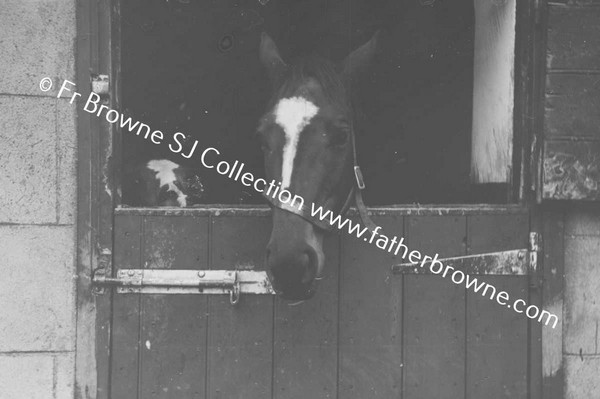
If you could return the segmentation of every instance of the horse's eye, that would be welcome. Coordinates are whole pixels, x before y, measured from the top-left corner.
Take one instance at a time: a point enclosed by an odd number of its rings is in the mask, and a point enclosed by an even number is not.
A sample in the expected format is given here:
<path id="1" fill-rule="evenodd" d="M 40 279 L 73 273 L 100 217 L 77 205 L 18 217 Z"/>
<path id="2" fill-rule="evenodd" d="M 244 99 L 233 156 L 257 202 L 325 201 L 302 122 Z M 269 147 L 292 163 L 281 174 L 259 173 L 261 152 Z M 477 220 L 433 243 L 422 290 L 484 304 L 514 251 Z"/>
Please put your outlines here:
<path id="1" fill-rule="evenodd" d="M 350 132 L 346 129 L 335 129 L 331 132 L 330 137 L 330 145 L 335 146 L 341 146 L 345 145 L 348 141 Z"/>
<path id="2" fill-rule="evenodd" d="M 270 146 L 268 142 L 268 141 L 263 133 L 259 131 L 255 134 L 255 138 L 259 141 L 261 148 L 262 151 L 266 154 L 266 153 L 270 152 Z"/>

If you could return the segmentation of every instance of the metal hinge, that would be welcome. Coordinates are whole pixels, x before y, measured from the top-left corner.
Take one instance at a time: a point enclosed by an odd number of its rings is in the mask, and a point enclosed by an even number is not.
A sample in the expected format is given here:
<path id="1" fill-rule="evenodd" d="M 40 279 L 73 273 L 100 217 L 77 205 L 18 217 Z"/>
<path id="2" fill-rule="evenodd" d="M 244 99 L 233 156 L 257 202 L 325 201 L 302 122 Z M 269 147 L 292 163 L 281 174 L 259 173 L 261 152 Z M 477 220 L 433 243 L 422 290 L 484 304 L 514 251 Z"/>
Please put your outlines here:
<path id="1" fill-rule="evenodd" d="M 93 279 L 94 285 L 100 287 L 116 287 L 116 293 L 129 294 L 229 294 L 231 303 L 236 305 L 241 294 L 271 294 L 275 293 L 268 279 L 266 272 L 245 270 L 181 270 L 159 269 L 121 269 L 116 272 L 116 277 L 108 277 L 102 273 L 94 274 Z"/>
<path id="2" fill-rule="evenodd" d="M 542 281 L 541 274 L 538 270 L 538 258 L 540 253 L 541 243 L 542 238 L 540 234 L 535 232 L 531 232 L 529 239 L 529 254 L 531 274 L 530 279 L 530 288 L 535 289 L 542 285 L 543 279 Z"/>
<path id="3" fill-rule="evenodd" d="M 540 235 L 535 232 L 531 232 L 529 238 L 529 244 L 528 248 L 511 250 L 465 256 L 437 259 L 442 265 L 451 267 L 455 270 L 460 270 L 466 274 L 483 275 L 526 275 L 533 274 L 537 269 L 537 265 Z M 422 263 L 404 263 L 392 265 L 392 272 L 395 274 L 433 274 L 429 267 L 433 261 L 429 260 Z"/>
<path id="4" fill-rule="evenodd" d="M 90 79 L 91 83 L 91 91 L 99 96 L 104 99 L 108 98 L 110 92 L 110 88 L 109 79 L 108 75 L 102 74 L 92 74 Z"/>

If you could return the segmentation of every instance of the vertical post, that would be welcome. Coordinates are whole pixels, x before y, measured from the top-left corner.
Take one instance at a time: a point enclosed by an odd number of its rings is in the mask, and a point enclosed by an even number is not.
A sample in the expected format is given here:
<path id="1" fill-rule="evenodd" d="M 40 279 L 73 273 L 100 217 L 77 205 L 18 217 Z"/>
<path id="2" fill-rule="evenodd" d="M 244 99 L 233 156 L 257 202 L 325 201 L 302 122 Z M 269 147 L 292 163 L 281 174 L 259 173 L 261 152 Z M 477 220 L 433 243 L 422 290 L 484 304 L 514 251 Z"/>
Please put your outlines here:
<path id="1" fill-rule="evenodd" d="M 110 305 L 113 295 L 93 296 L 92 283 L 92 272 L 101 266 L 110 274 L 112 267 L 112 236 L 114 197 L 111 159 L 113 137 L 107 122 L 83 110 L 83 106 L 91 90 L 91 74 L 106 74 L 112 82 L 111 41 L 111 17 L 113 1 L 109 0 L 78 1 L 76 12 L 77 35 L 76 44 L 76 83 L 78 92 L 82 94 L 77 103 L 78 170 L 77 255 L 77 345 L 75 379 L 75 399 L 102 399 L 108 397 L 108 365 L 110 353 Z M 112 94 L 109 101 L 114 101 Z"/>

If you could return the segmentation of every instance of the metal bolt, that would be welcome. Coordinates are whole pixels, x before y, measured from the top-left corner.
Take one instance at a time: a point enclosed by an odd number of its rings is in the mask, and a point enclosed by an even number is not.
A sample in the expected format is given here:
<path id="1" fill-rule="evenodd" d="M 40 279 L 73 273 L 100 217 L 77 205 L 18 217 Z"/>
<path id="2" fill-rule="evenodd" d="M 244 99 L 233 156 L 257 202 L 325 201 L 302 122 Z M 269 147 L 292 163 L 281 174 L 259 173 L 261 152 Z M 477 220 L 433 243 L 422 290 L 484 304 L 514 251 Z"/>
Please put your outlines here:
<path id="1" fill-rule="evenodd" d="M 205 276 L 205 272 L 203 271 L 198 271 L 198 277 L 202 278 L 203 277 Z"/>
<path id="2" fill-rule="evenodd" d="M 519 252 L 518 254 L 518 258 L 519 260 L 523 260 L 525 256 L 526 255 L 522 252 Z"/>

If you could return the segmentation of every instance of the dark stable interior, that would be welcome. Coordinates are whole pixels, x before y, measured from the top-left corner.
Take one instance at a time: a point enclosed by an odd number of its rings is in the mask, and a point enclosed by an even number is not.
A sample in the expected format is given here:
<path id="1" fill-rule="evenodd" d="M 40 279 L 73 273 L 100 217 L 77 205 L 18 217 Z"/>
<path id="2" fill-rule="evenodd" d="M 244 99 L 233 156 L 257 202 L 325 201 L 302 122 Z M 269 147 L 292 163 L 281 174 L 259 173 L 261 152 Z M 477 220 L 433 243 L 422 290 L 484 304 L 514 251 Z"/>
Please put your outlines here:
<path id="1" fill-rule="evenodd" d="M 355 86 L 358 102 L 357 150 L 366 183 L 365 201 L 369 205 L 439 203 L 506 202 L 506 184 L 488 191 L 472 186 L 469 179 L 473 84 L 474 12 L 472 0 L 342 0 L 336 1 L 302 0 L 227 0 L 211 1 L 189 0 L 129 0 L 121 2 L 121 74 L 122 111 L 169 136 L 179 131 L 199 141 L 199 148 L 216 147 L 230 164 L 239 159 L 256 176 L 262 176 L 262 153 L 254 135 L 258 120 L 265 110 L 270 89 L 266 74 L 259 62 L 258 53 L 261 32 L 265 31 L 272 37 L 287 61 L 304 54 L 316 53 L 339 63 L 352 50 L 369 40 L 376 30 L 380 30 L 377 53 L 370 68 Z M 253 189 L 202 167 L 197 156 L 188 160 L 170 152 L 165 145 L 154 145 L 132 133 L 123 132 L 123 169 L 161 157 L 196 168 L 204 186 L 201 203 L 240 204 L 265 203 Z M 125 175 L 122 179 L 123 204 L 139 205 L 133 185 Z"/>

